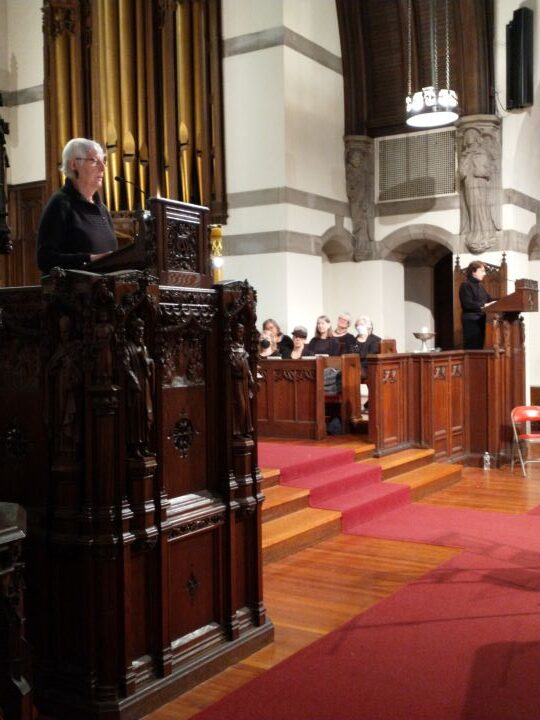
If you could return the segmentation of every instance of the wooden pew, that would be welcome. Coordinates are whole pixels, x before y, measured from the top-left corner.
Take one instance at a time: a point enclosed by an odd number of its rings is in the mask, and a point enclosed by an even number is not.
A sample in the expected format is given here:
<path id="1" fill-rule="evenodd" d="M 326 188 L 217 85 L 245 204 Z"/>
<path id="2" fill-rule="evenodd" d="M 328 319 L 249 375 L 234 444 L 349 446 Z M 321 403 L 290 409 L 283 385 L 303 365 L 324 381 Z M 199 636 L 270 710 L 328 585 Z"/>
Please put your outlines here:
<path id="1" fill-rule="evenodd" d="M 339 414 L 344 432 L 350 432 L 355 422 L 360 416 L 360 362 L 357 354 L 348 354 L 338 357 L 317 357 L 298 360 L 262 359 L 259 364 L 258 393 L 258 430 L 260 436 L 286 437 L 312 439 L 323 439 L 326 435 L 326 400 L 324 392 L 324 368 L 329 367 L 339 368 L 342 373 L 342 392 L 332 400 L 340 405 Z"/>

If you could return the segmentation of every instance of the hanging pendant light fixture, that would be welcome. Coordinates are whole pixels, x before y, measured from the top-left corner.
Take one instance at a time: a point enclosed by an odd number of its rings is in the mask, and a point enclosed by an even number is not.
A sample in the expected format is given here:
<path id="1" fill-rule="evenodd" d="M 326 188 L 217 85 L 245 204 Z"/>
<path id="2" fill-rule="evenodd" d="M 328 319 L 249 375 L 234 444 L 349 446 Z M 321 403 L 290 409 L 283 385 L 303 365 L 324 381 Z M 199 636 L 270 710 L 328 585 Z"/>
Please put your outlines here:
<path id="1" fill-rule="evenodd" d="M 438 74 L 438 52 L 436 6 L 438 0 L 430 0 L 430 44 L 431 66 L 431 86 L 424 87 L 421 91 L 412 93 L 412 0 L 408 0 L 408 94 L 406 100 L 406 122 L 410 127 L 421 128 L 431 128 L 445 125 L 455 122 L 458 118 L 458 100 L 456 92 L 450 88 L 449 24 L 448 0 L 444 0 L 445 4 L 445 50 L 446 72 L 446 87 L 439 89 Z"/>

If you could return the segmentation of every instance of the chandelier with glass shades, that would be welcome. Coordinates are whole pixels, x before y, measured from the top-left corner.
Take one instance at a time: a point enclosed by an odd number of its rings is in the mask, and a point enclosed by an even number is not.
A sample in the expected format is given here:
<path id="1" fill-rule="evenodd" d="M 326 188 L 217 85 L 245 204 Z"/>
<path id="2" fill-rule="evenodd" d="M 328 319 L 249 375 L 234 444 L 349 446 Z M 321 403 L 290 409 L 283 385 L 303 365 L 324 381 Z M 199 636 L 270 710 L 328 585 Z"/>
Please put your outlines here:
<path id="1" fill-rule="evenodd" d="M 446 87 L 440 89 L 438 79 L 437 5 L 442 4 L 437 0 L 430 0 L 430 38 L 431 84 L 420 91 L 412 93 L 412 0 L 408 0 L 408 94 L 406 100 L 406 122 L 408 126 L 418 128 L 431 128 L 445 125 L 455 122 L 458 118 L 458 100 L 457 93 L 450 88 L 449 26 L 448 0 L 444 0 L 445 9 L 444 18 L 446 78 Z"/>

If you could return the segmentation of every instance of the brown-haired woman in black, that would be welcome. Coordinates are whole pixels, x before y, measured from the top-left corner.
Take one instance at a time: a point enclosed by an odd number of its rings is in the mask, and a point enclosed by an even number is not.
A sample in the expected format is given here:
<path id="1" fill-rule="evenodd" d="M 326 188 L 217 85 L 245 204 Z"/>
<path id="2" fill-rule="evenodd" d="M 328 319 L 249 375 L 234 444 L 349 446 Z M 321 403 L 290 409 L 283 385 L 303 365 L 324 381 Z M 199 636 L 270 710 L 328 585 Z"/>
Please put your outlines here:
<path id="1" fill-rule="evenodd" d="M 484 346 L 486 321 L 485 308 L 494 301 L 481 283 L 486 274 L 484 263 L 480 261 L 472 261 L 466 271 L 466 280 L 460 285 L 459 295 L 462 311 L 463 343 L 464 349 L 482 349 Z"/>

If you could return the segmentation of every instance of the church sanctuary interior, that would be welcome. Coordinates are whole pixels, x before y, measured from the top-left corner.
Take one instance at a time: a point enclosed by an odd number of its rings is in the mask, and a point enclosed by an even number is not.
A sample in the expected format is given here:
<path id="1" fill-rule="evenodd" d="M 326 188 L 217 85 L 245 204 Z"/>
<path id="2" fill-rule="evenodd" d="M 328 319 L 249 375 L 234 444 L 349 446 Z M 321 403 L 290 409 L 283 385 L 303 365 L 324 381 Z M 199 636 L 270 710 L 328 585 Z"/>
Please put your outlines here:
<path id="1" fill-rule="evenodd" d="M 537 0 L 0 0 L 0 720 L 442 720 L 538 720 L 540 716 L 540 451 L 540 317 L 537 304 L 540 275 L 540 6 Z M 102 252 L 91 242 L 78 259 L 43 265 L 40 252 L 57 232 L 69 240 L 60 258 L 75 258 L 68 214 L 54 231 L 41 218 L 50 200 L 68 193 L 93 217 L 95 238 L 107 230 L 117 250 Z M 67 157 L 64 150 L 72 138 L 94 139 L 100 152 Z M 81 180 L 93 176 L 99 193 L 83 194 Z"/>

